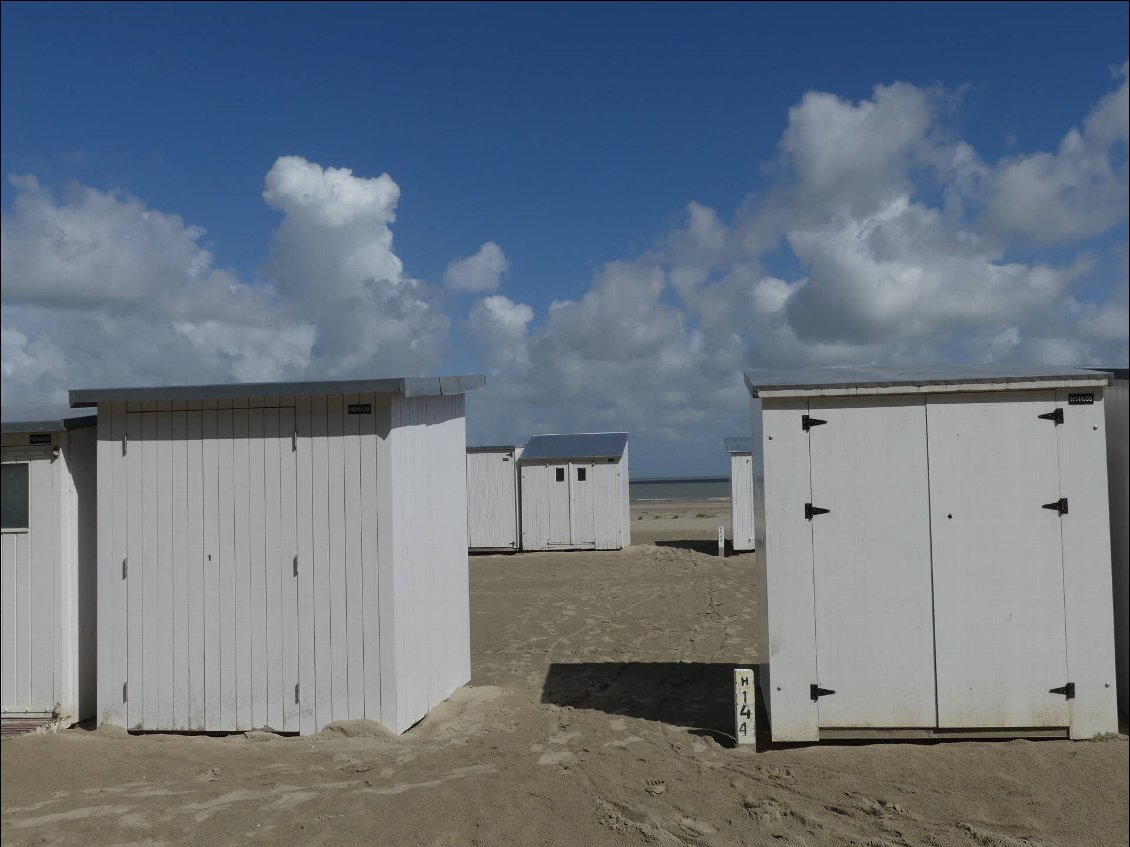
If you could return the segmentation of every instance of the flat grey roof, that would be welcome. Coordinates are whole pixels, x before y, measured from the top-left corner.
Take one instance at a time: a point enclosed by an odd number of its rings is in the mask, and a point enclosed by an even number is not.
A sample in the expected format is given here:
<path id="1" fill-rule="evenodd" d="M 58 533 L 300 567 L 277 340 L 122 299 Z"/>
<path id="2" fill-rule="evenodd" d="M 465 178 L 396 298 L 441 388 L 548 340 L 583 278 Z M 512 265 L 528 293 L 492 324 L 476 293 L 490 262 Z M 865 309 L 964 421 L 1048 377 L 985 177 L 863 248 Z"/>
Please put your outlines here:
<path id="1" fill-rule="evenodd" d="M 185 400 L 203 400 L 281 396 L 317 396 L 362 393 L 396 393 L 406 397 L 451 395 L 464 393 L 485 386 L 485 376 L 480 374 L 432 377 L 402 377 L 359 380 L 222 384 L 187 386 L 76 389 L 69 392 L 70 405 L 75 408 L 95 406 L 102 402 Z"/>
<path id="2" fill-rule="evenodd" d="M 731 437 L 729 438 L 724 438 L 724 443 L 726 451 L 731 454 L 738 453 L 752 453 L 752 437 Z"/>
<path id="3" fill-rule="evenodd" d="M 628 433 L 590 433 L 535 435 L 530 438 L 523 451 L 520 461 L 536 460 L 609 459 L 622 458 L 627 445 Z"/>
<path id="4" fill-rule="evenodd" d="M 513 452 L 517 449 L 516 445 L 476 445 L 467 447 L 467 453 Z"/>
<path id="5" fill-rule="evenodd" d="M 745 383 L 753 396 L 774 392 L 817 393 L 823 389 L 890 389 L 902 387 L 943 386 L 969 384 L 997 384 L 1006 389 L 1010 383 L 1046 382 L 1051 385 L 1076 383 L 1083 381 L 1096 385 L 1109 383 L 1109 374 L 1083 368 L 1015 365 L 940 365 L 935 366 L 881 367 L 840 367 L 763 371 L 745 371 Z"/>
<path id="6" fill-rule="evenodd" d="M 0 432 L 7 434 L 20 433 L 55 432 L 93 426 L 98 422 L 96 412 L 92 410 L 77 410 L 61 405 L 47 405 L 45 406 L 8 406 L 0 408 Z"/>

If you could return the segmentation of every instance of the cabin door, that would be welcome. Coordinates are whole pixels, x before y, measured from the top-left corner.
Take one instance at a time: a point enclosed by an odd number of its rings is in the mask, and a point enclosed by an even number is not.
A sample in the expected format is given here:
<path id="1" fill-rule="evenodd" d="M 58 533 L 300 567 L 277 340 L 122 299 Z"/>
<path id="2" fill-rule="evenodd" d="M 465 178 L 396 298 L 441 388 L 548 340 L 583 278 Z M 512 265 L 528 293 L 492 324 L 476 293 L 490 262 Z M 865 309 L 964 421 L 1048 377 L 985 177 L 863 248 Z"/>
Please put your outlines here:
<path id="1" fill-rule="evenodd" d="M 596 523 L 595 519 L 596 505 L 593 477 L 594 462 L 572 462 L 569 467 L 571 507 L 571 545 L 579 547 L 594 547 L 596 543 Z"/>

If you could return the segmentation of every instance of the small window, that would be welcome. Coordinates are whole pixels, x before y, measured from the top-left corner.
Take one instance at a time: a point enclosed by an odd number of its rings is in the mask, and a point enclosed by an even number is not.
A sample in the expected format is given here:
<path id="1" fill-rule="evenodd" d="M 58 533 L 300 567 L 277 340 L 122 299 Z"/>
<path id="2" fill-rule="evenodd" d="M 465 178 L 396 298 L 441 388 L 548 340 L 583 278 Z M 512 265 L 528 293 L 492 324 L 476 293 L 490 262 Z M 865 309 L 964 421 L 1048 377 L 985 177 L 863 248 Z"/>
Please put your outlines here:
<path id="1" fill-rule="evenodd" d="M 27 529 L 29 513 L 28 463 L 7 463 L 2 465 L 2 476 L 0 476 L 0 528 L 5 530 L 14 529 Z"/>
<path id="2" fill-rule="evenodd" d="M 577 469 L 577 481 L 586 481 L 587 468 L 579 467 Z"/>
<path id="3" fill-rule="evenodd" d="M 555 477 L 557 482 L 563 482 L 565 479 L 565 469 L 561 467 L 557 467 L 555 471 Z"/>

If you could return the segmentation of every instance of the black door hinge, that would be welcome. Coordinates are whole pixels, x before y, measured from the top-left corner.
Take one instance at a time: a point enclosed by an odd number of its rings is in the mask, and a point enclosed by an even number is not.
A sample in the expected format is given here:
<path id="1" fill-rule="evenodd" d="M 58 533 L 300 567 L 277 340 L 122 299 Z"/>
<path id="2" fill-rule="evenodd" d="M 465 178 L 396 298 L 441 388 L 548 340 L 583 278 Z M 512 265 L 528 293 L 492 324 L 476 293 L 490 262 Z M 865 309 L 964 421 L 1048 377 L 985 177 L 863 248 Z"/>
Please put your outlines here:
<path id="1" fill-rule="evenodd" d="M 1064 414 L 1062 408 L 1057 408 L 1053 411 L 1048 413 L 1038 415 L 1039 420 L 1040 419 L 1053 421 L 1055 425 L 1060 425 L 1064 423 Z"/>
<path id="2" fill-rule="evenodd" d="M 810 696 L 812 701 L 815 702 L 821 697 L 835 694 L 836 690 L 827 689 L 819 687 L 817 684 L 810 684 Z"/>
<path id="3" fill-rule="evenodd" d="M 1068 498 L 1061 498 L 1054 502 L 1042 505 L 1042 508 L 1055 511 L 1062 515 L 1068 514 Z"/>
<path id="4" fill-rule="evenodd" d="M 805 503 L 805 520 L 812 520 L 814 516 L 829 513 L 829 509 L 814 506 L 810 503 Z"/>
<path id="5" fill-rule="evenodd" d="M 1054 688 L 1049 690 L 1049 693 L 1062 695 L 1069 700 L 1075 698 L 1075 685 L 1072 681 L 1061 687 Z"/>
<path id="6" fill-rule="evenodd" d="M 807 432 L 813 427 L 827 424 L 826 420 L 815 418 L 805 413 L 802 417 L 802 429 Z"/>

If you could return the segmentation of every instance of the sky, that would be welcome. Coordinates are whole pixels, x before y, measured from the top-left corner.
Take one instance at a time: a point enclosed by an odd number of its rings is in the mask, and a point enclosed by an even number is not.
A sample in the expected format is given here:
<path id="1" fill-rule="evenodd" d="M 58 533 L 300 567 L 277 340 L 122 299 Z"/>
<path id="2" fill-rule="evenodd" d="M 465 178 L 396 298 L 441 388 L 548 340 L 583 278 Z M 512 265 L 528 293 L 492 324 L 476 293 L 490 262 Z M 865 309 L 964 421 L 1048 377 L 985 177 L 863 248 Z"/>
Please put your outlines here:
<path id="1" fill-rule="evenodd" d="M 725 473 L 721 438 L 750 430 L 742 369 L 905 363 L 996 362 L 1125 367 L 1128 359 L 1128 4 L 191 4 L 3 3 L 0 7 L 0 153 L 2 392 L 6 406 L 63 402 L 67 388 L 483 372 L 489 385 L 467 399 L 471 443 L 519 443 L 540 432 L 629 430 L 634 475 Z"/>

